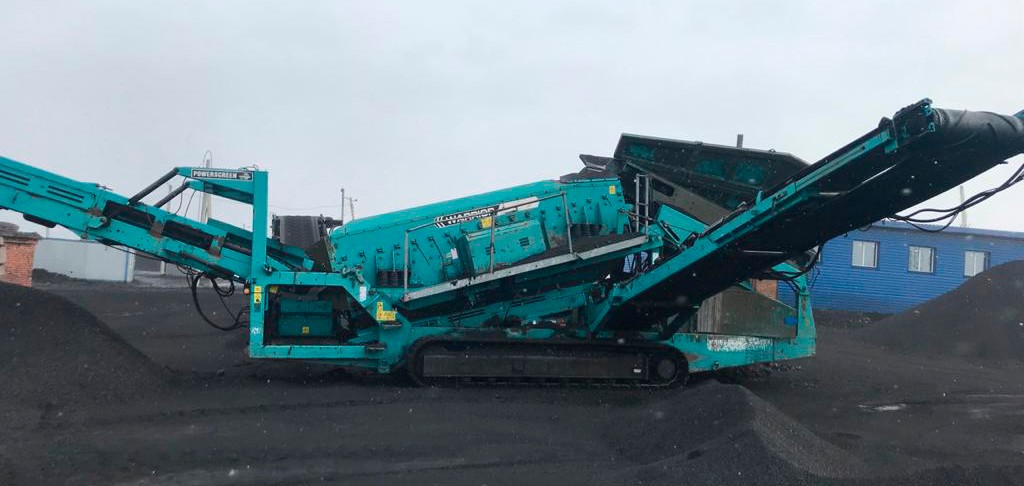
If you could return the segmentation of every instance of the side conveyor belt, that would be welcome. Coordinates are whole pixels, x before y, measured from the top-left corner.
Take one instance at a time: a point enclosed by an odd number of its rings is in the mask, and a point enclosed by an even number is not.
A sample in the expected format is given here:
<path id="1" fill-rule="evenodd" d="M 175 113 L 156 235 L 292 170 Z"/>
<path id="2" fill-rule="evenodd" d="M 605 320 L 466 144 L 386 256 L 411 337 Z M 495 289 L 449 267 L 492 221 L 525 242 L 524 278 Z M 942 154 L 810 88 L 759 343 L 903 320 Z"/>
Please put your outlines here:
<path id="1" fill-rule="evenodd" d="M 266 172 L 243 169 L 236 170 L 181 167 L 173 170 L 132 198 L 128 198 L 95 184 L 76 181 L 5 158 L 0 157 L 0 209 L 9 209 L 22 213 L 27 220 L 52 227 L 58 225 L 65 227 L 82 237 L 106 244 L 128 247 L 166 261 L 225 278 L 245 281 L 256 267 L 284 271 L 308 270 L 313 265 L 301 249 L 286 246 L 264 236 L 267 259 L 254 262 L 253 254 L 262 254 L 263 245 L 254 245 L 257 239 L 252 232 L 215 220 L 204 224 L 160 208 L 170 197 L 154 205 L 140 203 L 141 198 L 178 175 L 187 179 L 176 192 L 192 189 L 217 195 L 253 205 L 254 211 L 266 211 Z"/>

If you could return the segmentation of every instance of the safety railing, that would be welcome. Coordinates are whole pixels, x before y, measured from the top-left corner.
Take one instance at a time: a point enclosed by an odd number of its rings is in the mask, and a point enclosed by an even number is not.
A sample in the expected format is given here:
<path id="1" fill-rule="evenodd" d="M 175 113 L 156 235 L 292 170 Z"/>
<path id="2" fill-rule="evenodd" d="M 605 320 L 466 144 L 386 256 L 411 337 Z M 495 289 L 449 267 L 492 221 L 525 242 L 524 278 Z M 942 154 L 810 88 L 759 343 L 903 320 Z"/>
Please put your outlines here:
<path id="1" fill-rule="evenodd" d="M 498 224 L 498 215 L 513 211 L 522 206 L 537 204 L 548 199 L 561 198 L 562 208 L 566 229 L 566 238 L 569 255 L 574 253 L 571 226 L 571 217 L 567 202 L 567 195 L 564 191 L 557 193 L 506 206 L 499 204 L 490 209 L 486 217 L 490 223 L 490 235 L 488 250 L 489 256 L 488 273 L 493 273 L 495 269 L 495 234 Z M 435 220 L 405 230 L 403 246 L 403 293 L 408 293 L 411 270 L 410 261 L 411 233 L 435 225 Z"/>
<path id="2" fill-rule="evenodd" d="M 638 173 L 635 177 L 635 191 L 634 193 L 636 202 L 635 207 L 635 232 L 640 233 L 641 224 L 643 224 L 644 234 L 648 234 L 650 218 L 649 212 L 651 192 L 651 179 L 650 175 L 643 173 Z"/>

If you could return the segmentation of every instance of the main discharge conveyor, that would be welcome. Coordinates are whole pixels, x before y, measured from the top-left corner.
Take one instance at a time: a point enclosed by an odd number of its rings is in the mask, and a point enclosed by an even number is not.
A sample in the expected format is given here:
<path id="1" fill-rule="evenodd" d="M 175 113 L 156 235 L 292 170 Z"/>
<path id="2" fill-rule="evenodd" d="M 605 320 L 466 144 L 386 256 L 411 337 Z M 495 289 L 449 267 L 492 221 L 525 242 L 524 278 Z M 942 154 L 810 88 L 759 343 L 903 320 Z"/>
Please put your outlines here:
<path id="1" fill-rule="evenodd" d="M 956 186 L 1024 151 L 1024 116 L 937 109 L 926 99 L 883 119 L 876 128 L 812 165 L 789 154 L 624 134 L 611 158 L 583 155 L 584 170 L 563 177 L 338 224 L 326 218 L 280 217 L 268 225 L 268 173 L 254 169 L 175 168 L 136 195 L 127 198 L 94 183 L 80 182 L 0 157 L 0 208 L 16 211 L 38 224 L 63 226 L 86 239 L 126 247 L 192 270 L 193 292 L 200 278 L 218 281 L 218 293 L 243 288 L 249 303 L 231 322 L 212 322 L 217 327 L 248 329 L 252 358 L 305 360 L 388 373 L 403 369 L 422 382 L 577 382 L 637 386 L 664 386 L 677 382 L 688 373 L 810 356 L 815 352 L 815 332 L 805 275 L 818 259 L 817 248 L 829 239 L 891 215 Z M 174 197 L 190 189 L 252 205 L 252 232 L 214 219 L 202 224 L 165 208 Z M 797 300 L 784 303 L 754 291 L 760 281 L 773 281 L 794 288 Z M 151 192 L 180 177 L 179 188 L 157 202 Z"/>

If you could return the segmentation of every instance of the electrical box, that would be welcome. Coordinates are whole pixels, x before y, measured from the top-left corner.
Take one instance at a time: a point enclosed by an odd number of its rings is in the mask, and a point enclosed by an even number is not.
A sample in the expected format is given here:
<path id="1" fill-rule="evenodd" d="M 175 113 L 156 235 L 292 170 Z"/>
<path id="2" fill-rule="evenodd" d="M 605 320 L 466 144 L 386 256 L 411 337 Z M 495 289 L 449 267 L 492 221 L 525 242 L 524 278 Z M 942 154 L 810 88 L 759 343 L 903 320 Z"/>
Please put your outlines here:
<path id="1" fill-rule="evenodd" d="M 539 222 L 535 220 L 528 220 L 493 228 L 494 248 L 494 268 L 506 267 L 526 258 L 544 252 L 547 248 L 542 228 Z M 492 228 L 467 234 L 460 238 L 460 258 L 464 263 L 467 272 L 474 275 L 486 274 L 490 269 L 490 250 L 492 234 Z"/>
<path id="2" fill-rule="evenodd" d="M 284 337 L 329 337 L 333 335 L 333 304 L 329 301 L 304 301 L 289 299 L 280 299 L 278 308 L 279 312 L 277 320 L 277 335 Z"/>

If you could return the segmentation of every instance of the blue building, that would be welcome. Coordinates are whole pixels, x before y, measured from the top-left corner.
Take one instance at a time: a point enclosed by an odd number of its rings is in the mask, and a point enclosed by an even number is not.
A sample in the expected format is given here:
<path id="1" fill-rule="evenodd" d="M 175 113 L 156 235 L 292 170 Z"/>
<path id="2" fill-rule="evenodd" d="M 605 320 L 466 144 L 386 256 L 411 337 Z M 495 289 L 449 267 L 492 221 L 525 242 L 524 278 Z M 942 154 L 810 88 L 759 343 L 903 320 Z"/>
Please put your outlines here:
<path id="1" fill-rule="evenodd" d="M 970 277 L 990 267 L 1010 261 L 1024 259 L 1024 233 L 955 227 L 936 233 L 921 231 L 905 223 L 888 221 L 874 224 L 864 230 L 856 230 L 830 241 L 825 245 L 819 262 L 809 275 L 812 303 L 816 308 L 823 309 L 892 313 L 899 312 L 954 289 Z M 779 285 L 779 299 L 784 302 L 794 302 L 792 289 L 785 285 Z"/>

